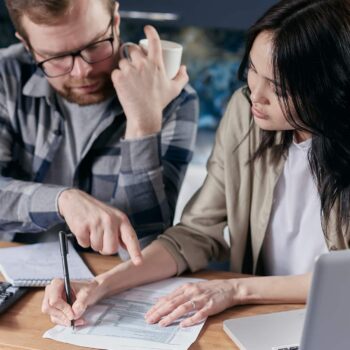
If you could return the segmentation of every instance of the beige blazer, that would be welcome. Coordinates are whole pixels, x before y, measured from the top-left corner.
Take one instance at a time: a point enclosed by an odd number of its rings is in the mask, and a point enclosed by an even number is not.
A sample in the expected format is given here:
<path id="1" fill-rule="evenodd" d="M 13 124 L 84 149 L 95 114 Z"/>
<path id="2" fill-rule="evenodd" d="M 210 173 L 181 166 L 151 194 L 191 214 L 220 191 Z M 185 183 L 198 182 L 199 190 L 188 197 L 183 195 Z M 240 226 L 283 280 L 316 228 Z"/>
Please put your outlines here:
<path id="1" fill-rule="evenodd" d="M 158 239 L 176 260 L 179 274 L 188 268 L 193 272 L 206 267 L 210 260 L 221 260 L 230 259 L 231 270 L 235 272 L 242 272 L 244 266 L 250 265 L 251 271 L 255 273 L 258 267 L 259 257 L 269 221 L 272 208 L 274 188 L 283 169 L 285 158 L 281 159 L 277 165 L 272 160 L 272 151 L 270 150 L 262 157 L 252 163 L 247 162 L 257 149 L 260 141 L 260 130 L 254 122 L 251 114 L 249 101 L 240 88 L 232 97 L 217 132 L 214 148 L 207 164 L 207 176 L 203 185 L 186 206 L 180 224 L 168 229 L 164 234 L 160 235 Z M 349 241 L 332 229 L 334 224 L 331 219 L 328 237 L 324 237 L 329 250 L 349 248 Z M 230 242 L 224 239 L 223 230 L 228 225 Z"/>

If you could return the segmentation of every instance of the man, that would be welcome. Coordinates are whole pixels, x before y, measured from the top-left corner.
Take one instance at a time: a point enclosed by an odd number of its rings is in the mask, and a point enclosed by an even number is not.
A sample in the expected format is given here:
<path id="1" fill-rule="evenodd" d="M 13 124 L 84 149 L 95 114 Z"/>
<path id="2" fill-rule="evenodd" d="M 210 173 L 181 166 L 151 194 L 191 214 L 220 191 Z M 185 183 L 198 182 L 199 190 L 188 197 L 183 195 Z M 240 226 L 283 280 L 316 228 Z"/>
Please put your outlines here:
<path id="1" fill-rule="evenodd" d="M 149 52 L 147 56 L 136 46 L 130 49 L 130 60 L 119 57 L 120 42 L 118 4 L 111 0 L 5 0 L 21 43 L 0 51 L 0 231 L 3 239 L 10 239 L 15 232 L 40 232 L 65 221 L 80 245 L 107 254 L 115 253 L 120 246 L 139 251 L 135 242 L 135 231 L 143 246 L 171 224 L 179 189 L 192 154 L 196 132 L 197 102 L 196 95 L 187 84 L 188 78 L 185 67 L 181 67 L 177 76 L 171 81 L 165 75 L 158 34 L 153 27 L 146 26 L 145 33 L 150 42 Z"/>

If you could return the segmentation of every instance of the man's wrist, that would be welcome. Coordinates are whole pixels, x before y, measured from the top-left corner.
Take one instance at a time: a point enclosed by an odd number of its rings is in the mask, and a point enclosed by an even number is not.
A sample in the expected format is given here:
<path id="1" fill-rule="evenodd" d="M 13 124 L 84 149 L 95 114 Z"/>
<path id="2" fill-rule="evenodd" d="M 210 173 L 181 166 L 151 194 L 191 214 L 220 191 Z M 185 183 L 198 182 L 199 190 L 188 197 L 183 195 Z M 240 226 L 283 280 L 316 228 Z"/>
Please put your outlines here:
<path id="1" fill-rule="evenodd" d="M 143 122 L 141 123 L 130 121 L 128 120 L 127 122 L 125 135 L 125 139 L 131 139 L 138 138 L 158 133 L 161 129 L 161 117 L 153 118 L 160 121 L 158 122 L 150 122 L 150 117 L 149 119 L 145 117 Z"/>
<path id="2" fill-rule="evenodd" d="M 57 207 L 59 215 L 63 218 L 65 217 L 64 214 L 64 204 L 68 199 L 69 201 L 69 197 L 71 194 L 75 189 L 69 188 L 67 188 L 60 193 L 58 198 L 57 201 Z"/>
<path id="3" fill-rule="evenodd" d="M 64 209 L 63 211 L 65 198 L 67 194 L 67 193 L 69 190 L 68 189 L 63 191 L 59 194 L 59 196 L 57 200 L 57 206 L 59 215 L 63 218 L 64 218 Z"/>

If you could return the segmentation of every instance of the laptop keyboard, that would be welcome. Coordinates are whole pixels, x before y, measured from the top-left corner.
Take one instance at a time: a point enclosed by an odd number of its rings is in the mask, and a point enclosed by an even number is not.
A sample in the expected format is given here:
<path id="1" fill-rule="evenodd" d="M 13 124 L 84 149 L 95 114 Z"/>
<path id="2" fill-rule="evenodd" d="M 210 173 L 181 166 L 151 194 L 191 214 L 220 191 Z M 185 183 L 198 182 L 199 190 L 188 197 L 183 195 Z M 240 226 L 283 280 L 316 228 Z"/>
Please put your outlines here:
<path id="1" fill-rule="evenodd" d="M 280 350 L 298 350 L 299 348 L 299 346 L 295 345 L 291 346 L 286 346 L 275 348 L 273 349 Z"/>

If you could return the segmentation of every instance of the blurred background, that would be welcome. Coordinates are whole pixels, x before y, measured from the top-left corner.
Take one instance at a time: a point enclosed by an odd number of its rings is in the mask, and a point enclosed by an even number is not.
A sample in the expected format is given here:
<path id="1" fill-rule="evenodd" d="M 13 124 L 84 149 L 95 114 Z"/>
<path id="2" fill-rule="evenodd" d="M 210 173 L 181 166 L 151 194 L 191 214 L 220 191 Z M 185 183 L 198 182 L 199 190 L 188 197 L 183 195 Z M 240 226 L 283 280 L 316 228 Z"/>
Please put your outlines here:
<path id="1" fill-rule="evenodd" d="M 184 45 L 183 63 L 187 65 L 187 69 L 190 77 L 190 82 L 197 92 L 200 100 L 200 114 L 198 134 L 195 152 L 193 160 L 189 167 L 180 195 L 175 220 L 177 222 L 183 207 L 192 194 L 201 184 L 205 177 L 205 164 L 211 152 L 216 129 L 225 109 L 227 103 L 232 94 L 241 84 L 237 78 L 237 72 L 244 50 L 246 30 L 276 1 L 271 0 L 144 0 L 120 0 L 121 26 L 121 35 L 123 41 L 137 42 L 144 37 L 143 28 L 145 24 L 153 24 L 158 30 L 162 39 L 175 41 Z M 13 27 L 7 13 L 4 0 L 0 0 L 0 47 L 5 47 L 16 41 Z"/>

